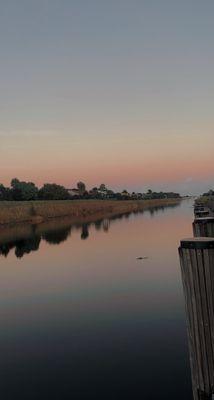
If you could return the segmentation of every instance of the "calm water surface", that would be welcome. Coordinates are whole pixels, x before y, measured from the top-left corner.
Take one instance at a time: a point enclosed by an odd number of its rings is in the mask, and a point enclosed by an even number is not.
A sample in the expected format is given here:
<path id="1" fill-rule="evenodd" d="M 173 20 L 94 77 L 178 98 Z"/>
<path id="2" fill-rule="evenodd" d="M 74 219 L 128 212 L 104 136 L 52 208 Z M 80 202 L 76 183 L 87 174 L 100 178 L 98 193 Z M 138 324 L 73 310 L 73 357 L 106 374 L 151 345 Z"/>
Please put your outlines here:
<path id="1" fill-rule="evenodd" d="M 0 339 L 0 393 L 3 400 L 20 398 L 25 399 L 111 399 L 192 400 L 183 295 L 177 249 L 180 239 L 192 235 L 191 225 L 193 214 L 192 201 L 183 201 L 180 206 L 153 210 L 89 224 L 71 226 L 67 223 L 58 221 L 46 228 L 38 227 L 21 227 L 14 231 L 0 232 L 0 318 L 1 322 Z M 149 257 L 144 260 L 136 260 L 137 256 Z"/>

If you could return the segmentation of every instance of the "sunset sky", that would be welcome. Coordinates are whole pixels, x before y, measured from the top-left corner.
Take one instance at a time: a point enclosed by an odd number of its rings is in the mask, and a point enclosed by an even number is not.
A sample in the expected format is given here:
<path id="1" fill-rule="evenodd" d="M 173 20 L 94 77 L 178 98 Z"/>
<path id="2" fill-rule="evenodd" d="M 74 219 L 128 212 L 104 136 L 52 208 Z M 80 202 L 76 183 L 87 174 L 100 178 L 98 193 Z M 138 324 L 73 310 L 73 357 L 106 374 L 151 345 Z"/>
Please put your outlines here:
<path id="1" fill-rule="evenodd" d="M 213 177 L 214 127 L 214 22 L 214 2 L 209 0 L 20 0 L 0 1 L 0 182 L 8 185 L 13 177 L 33 181 L 40 186 L 46 182 L 56 182 L 69 187 L 75 186 L 77 181 L 82 180 L 90 187 L 105 182 L 110 188 L 145 191 L 149 188 L 156 190 L 175 190 L 184 193 L 199 193 L 214 187 Z"/>

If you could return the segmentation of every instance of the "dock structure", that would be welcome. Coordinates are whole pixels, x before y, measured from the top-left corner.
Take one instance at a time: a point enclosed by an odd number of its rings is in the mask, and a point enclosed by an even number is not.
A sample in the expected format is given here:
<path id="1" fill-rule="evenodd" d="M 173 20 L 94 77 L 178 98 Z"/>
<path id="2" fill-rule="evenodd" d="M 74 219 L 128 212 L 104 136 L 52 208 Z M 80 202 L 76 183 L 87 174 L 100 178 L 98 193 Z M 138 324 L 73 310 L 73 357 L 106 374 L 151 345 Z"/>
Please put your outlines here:
<path id="1" fill-rule="evenodd" d="M 182 240 L 179 248 L 179 252 L 186 308 L 191 369 L 194 400 L 214 400 L 214 238 L 202 237 L 196 237 Z"/>
<path id="2" fill-rule="evenodd" d="M 207 207 L 201 207 L 199 208 L 195 207 L 194 210 L 195 217 L 198 218 L 202 217 L 211 216 L 211 210 Z"/>
<path id="3" fill-rule="evenodd" d="M 205 204 L 198 202 L 197 201 L 194 205 L 194 212 L 195 218 L 200 218 L 211 217 L 213 216 L 214 218 L 214 214 L 212 208 L 208 205 L 210 204 Z"/>
<path id="4" fill-rule="evenodd" d="M 193 223 L 193 231 L 194 237 L 214 237 L 214 216 L 207 217 L 195 218 L 195 219 Z"/>

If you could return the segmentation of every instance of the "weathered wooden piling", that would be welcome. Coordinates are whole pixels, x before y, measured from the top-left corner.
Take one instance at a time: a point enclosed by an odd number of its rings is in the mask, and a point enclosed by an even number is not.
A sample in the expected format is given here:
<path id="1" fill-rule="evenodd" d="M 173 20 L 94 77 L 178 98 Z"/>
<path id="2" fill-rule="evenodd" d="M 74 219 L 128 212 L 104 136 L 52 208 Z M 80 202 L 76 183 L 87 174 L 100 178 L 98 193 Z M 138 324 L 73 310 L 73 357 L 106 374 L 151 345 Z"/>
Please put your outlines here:
<path id="1" fill-rule="evenodd" d="M 212 214 L 211 210 L 207 205 L 199 203 L 195 203 L 194 206 L 194 212 L 195 218 L 205 217 L 212 216 Z"/>
<path id="2" fill-rule="evenodd" d="M 214 237 L 214 217 L 206 217 L 204 218 L 196 218 L 193 223 L 193 233 L 195 237 Z"/>
<path id="3" fill-rule="evenodd" d="M 180 260 L 184 292 L 187 317 L 188 334 L 191 369 L 194 400 L 209 400 L 213 399 L 214 389 L 214 238 L 206 238 L 198 237 L 196 238 L 186 239 L 182 240 L 179 249 Z"/>
<path id="4" fill-rule="evenodd" d="M 195 206 L 194 204 L 194 210 L 197 211 L 203 211 L 204 209 L 204 205 L 200 205 L 196 204 Z"/>
<path id="5" fill-rule="evenodd" d="M 194 211 L 195 217 L 199 217 L 197 218 L 203 217 L 210 216 L 210 210 L 207 208 L 206 208 L 199 210 L 195 209 Z"/>

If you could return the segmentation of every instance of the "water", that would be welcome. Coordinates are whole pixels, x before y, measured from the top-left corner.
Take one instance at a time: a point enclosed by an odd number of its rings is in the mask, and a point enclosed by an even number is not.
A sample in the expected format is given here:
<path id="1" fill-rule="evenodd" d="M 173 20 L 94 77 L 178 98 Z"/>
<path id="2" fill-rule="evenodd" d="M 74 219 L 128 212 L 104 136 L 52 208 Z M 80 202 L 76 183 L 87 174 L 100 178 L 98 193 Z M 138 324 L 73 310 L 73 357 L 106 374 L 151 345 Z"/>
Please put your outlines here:
<path id="1" fill-rule="evenodd" d="M 144 212 L 89 224 L 71 226 L 67 220 L 52 221 L 50 225 L 34 227 L 24 226 L 0 232 L 0 316 L 1 323 L 0 338 L 0 393 L 3 400 L 19 398 L 26 399 L 104 399 L 191 400 L 192 396 L 183 294 L 177 248 L 181 238 L 191 236 L 193 212 L 191 201 L 183 201 L 180 206 L 148 210 Z M 138 256 L 149 258 L 137 261 Z"/>

